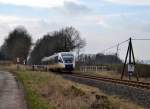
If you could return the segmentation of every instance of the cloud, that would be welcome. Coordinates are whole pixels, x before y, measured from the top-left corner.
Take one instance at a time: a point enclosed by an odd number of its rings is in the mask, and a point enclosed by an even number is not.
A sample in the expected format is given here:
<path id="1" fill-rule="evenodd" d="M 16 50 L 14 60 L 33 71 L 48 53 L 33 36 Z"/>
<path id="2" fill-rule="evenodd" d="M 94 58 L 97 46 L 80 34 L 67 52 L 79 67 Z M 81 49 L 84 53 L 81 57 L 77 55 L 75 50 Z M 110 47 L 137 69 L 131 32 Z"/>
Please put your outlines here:
<path id="1" fill-rule="evenodd" d="M 7 22 L 11 20 L 12 21 L 20 19 L 19 18 L 15 16 L 12 16 L 0 15 L 0 18 L 1 22 Z"/>
<path id="2" fill-rule="evenodd" d="M 20 17 L 14 16 L 0 15 L 0 41 L 1 39 L 0 44 L 1 46 L 4 40 L 8 35 L 10 31 L 11 31 L 18 26 L 22 26 L 21 25 L 25 27 L 26 28 L 28 28 L 26 29 L 31 31 L 29 31 L 31 35 L 35 35 L 34 39 L 40 38 L 39 37 L 37 33 L 39 33 L 34 31 L 36 30 L 42 32 L 38 29 L 36 28 L 39 28 L 38 19 L 30 18 Z M 39 26 L 41 27 L 40 29 L 43 27 Z"/>
<path id="3" fill-rule="evenodd" d="M 57 30 L 64 27 L 64 25 L 63 24 L 59 24 L 57 21 L 57 23 L 54 21 L 50 21 L 47 19 L 43 20 L 45 19 L 41 19 L 35 18 L 14 16 L 0 15 L 0 38 L 1 42 L 0 40 L 0 45 L 2 45 L 3 41 L 8 35 L 10 31 L 11 31 L 15 28 L 19 26 L 22 26 L 26 28 L 29 33 L 33 38 L 34 43 L 37 39 L 42 38 L 44 34 L 48 34 L 47 33 L 52 31 Z"/>
<path id="4" fill-rule="evenodd" d="M 91 10 L 88 6 L 81 4 L 83 3 L 77 2 L 71 2 L 65 1 L 62 6 L 57 6 L 59 7 L 50 8 L 54 11 L 56 12 L 54 13 L 59 13 L 59 15 L 63 16 L 67 17 L 65 16 L 70 17 L 78 17 L 90 14 L 91 12 L 92 14 L 92 8 Z"/>
<path id="5" fill-rule="evenodd" d="M 85 14 L 91 12 L 91 11 L 87 6 L 83 5 L 73 2 L 64 2 L 63 9 L 65 10 L 70 14 L 77 14 L 75 15 L 80 14 Z"/>
<path id="6" fill-rule="evenodd" d="M 132 5 L 150 5 L 150 0 L 105 0 L 107 1 L 115 3 L 123 4 Z"/>
<path id="7" fill-rule="evenodd" d="M 76 2 L 79 0 L 0 0 L 0 3 L 7 4 L 19 5 L 23 6 L 38 7 L 55 7 L 63 5 L 63 3 L 68 1 L 69 2 Z"/>

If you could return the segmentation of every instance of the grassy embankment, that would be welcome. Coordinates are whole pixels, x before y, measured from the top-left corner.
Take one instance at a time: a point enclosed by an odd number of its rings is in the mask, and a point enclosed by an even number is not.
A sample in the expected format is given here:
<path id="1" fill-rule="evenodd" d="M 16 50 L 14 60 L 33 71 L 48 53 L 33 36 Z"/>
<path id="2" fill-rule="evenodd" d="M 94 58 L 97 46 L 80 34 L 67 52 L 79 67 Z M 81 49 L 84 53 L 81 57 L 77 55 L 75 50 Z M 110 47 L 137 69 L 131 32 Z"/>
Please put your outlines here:
<path id="1" fill-rule="evenodd" d="M 96 109 L 97 105 L 100 109 L 121 109 L 119 108 L 126 109 L 134 109 L 134 108 L 138 109 L 142 109 L 141 107 L 127 100 L 120 99 L 119 97 L 115 96 L 109 96 L 109 97 L 96 88 L 88 86 L 75 83 L 64 79 L 60 76 L 55 74 L 51 74 L 46 72 L 36 72 L 21 70 L 22 71 L 17 71 L 16 76 L 17 74 L 18 79 L 22 81 L 23 84 L 25 89 L 27 102 L 29 107 L 32 109 Z"/>
<path id="2" fill-rule="evenodd" d="M 57 75 L 53 74 L 50 74 L 46 72 L 40 72 L 22 71 L 17 71 L 16 76 L 17 74 L 18 79 L 21 80 L 25 89 L 27 102 L 28 106 L 32 109 L 96 109 L 93 107 L 98 106 L 105 109 L 112 109 L 112 108 L 111 104 L 106 96 L 102 94 L 97 90 L 92 89 L 91 87 L 82 85 L 65 80 L 61 77 Z M 97 100 L 96 98 L 97 96 Z"/>
<path id="3" fill-rule="evenodd" d="M 24 97 L 26 97 L 26 101 L 29 108 L 30 109 L 55 109 L 45 101 L 40 95 L 37 91 L 38 90 L 41 88 L 37 86 L 40 85 L 42 85 L 46 80 L 47 82 L 46 78 L 38 78 L 35 76 L 27 72 L 23 71 L 18 71 L 16 72 L 17 78 L 18 79 L 22 82 L 25 92 L 26 96 Z"/>

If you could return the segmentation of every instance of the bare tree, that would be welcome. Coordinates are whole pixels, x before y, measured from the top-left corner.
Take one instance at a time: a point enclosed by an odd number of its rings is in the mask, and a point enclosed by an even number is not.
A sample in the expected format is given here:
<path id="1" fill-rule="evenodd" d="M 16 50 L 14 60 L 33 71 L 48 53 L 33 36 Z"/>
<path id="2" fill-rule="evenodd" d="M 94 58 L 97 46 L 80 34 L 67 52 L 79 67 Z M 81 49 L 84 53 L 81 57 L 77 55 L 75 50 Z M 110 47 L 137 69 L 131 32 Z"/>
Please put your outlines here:
<path id="1" fill-rule="evenodd" d="M 45 56 L 48 56 L 58 52 L 63 52 L 74 51 L 72 50 L 83 48 L 85 45 L 85 40 L 84 40 L 81 38 L 79 33 L 75 28 L 71 27 L 67 27 L 62 29 L 61 30 L 52 32 L 48 34 L 44 35 L 44 37 L 37 41 L 36 45 L 35 46 L 33 51 L 32 51 L 30 59 L 29 59 L 31 64 L 40 64 L 41 59 Z"/>

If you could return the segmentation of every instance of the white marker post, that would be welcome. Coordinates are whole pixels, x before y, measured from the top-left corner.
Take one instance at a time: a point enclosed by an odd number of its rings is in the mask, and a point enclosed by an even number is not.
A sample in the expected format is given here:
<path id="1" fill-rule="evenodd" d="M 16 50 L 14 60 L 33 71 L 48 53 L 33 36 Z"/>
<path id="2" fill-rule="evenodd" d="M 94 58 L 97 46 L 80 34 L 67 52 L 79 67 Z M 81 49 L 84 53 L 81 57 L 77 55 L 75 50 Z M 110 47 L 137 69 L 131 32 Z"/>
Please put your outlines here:
<path id="1" fill-rule="evenodd" d="M 17 59 L 17 71 L 19 68 L 20 58 L 17 57 L 16 61 Z"/>
<path id="2" fill-rule="evenodd" d="M 128 68 L 129 80 L 131 80 L 131 76 L 132 76 L 135 69 L 135 65 L 133 63 L 129 63 L 131 64 L 128 64 Z"/>

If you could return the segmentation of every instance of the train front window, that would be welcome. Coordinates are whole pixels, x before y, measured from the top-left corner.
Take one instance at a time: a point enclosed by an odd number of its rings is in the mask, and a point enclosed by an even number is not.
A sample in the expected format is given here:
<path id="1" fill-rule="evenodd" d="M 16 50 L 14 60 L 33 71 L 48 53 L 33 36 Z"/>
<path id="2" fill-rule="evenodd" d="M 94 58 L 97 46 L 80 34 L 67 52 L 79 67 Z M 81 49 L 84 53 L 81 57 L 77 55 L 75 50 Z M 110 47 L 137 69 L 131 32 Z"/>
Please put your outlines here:
<path id="1" fill-rule="evenodd" d="M 73 55 L 71 54 L 65 54 L 67 55 L 62 55 L 64 62 L 65 63 L 72 63 L 74 58 L 73 59 Z"/>
<path id="2" fill-rule="evenodd" d="M 62 59 L 65 61 L 63 62 L 68 63 L 72 63 L 73 61 L 73 57 L 66 57 Z"/>

